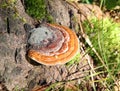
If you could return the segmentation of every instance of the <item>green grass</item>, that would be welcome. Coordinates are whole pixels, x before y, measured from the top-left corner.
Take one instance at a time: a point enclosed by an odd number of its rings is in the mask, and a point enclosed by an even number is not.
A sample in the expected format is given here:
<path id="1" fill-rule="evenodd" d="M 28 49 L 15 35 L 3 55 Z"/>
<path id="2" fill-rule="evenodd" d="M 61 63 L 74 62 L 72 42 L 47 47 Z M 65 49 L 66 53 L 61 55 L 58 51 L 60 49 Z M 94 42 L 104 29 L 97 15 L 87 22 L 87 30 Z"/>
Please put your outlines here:
<path id="1" fill-rule="evenodd" d="M 114 84 L 115 80 L 116 81 L 118 73 L 120 72 L 120 24 L 118 24 L 112 21 L 111 19 L 105 18 L 101 20 L 99 20 L 96 18 L 92 18 L 91 17 L 90 22 L 93 26 L 92 28 L 87 20 L 86 22 L 85 20 L 84 25 L 84 27 L 86 32 L 90 39 L 90 42 L 91 40 L 93 46 L 100 56 L 102 60 L 105 64 L 105 65 L 102 63 L 98 57 L 99 56 L 96 56 L 95 52 L 91 50 L 93 48 L 87 47 L 88 51 L 89 49 L 89 54 L 91 55 L 94 60 L 94 62 L 97 67 L 102 66 L 104 66 L 99 69 L 100 70 L 96 70 L 96 72 L 104 71 L 105 72 L 101 75 L 104 75 L 106 80 L 104 82 L 109 89 L 111 89 Z"/>

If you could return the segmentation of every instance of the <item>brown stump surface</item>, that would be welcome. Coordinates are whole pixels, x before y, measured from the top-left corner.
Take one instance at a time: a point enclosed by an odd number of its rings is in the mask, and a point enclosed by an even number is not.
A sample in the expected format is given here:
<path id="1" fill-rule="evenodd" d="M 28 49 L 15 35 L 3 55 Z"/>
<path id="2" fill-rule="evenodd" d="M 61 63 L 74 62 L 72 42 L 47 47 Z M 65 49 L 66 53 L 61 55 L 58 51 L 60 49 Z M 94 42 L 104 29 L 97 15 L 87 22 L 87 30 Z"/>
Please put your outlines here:
<path id="1" fill-rule="evenodd" d="M 75 65 L 75 64 L 70 67 L 66 67 L 65 65 L 54 66 L 36 65 L 33 64 L 29 62 L 26 58 L 26 40 L 25 33 L 24 24 L 18 17 L 14 17 L 14 10 L 12 10 L 8 8 L 0 8 L 0 91 L 12 91 L 16 89 L 16 88 L 20 90 L 20 89 L 24 89 L 25 91 L 29 91 L 33 89 L 35 86 L 39 85 L 39 86 L 43 85 L 47 85 L 60 81 L 74 80 L 77 79 L 76 82 L 80 82 L 78 81 L 79 79 L 77 78 L 81 78 L 87 75 L 89 74 L 87 72 L 85 75 L 84 71 L 89 70 L 90 70 L 90 67 L 88 61 L 85 57 L 80 60 L 79 64 Z M 58 0 L 57 2 L 54 0 L 50 1 L 48 0 L 48 7 L 47 7 L 49 12 L 53 17 L 56 23 L 70 27 L 73 29 L 75 29 L 75 27 L 73 26 L 75 22 L 71 19 L 71 9 L 73 13 L 73 14 L 77 12 L 78 11 L 74 8 L 70 6 L 65 2 L 61 0 Z M 23 7 L 18 7 L 21 6 L 22 6 L 22 4 L 20 0 L 18 0 L 17 6 L 15 6 L 21 10 L 17 10 L 20 14 L 20 16 L 26 18 L 27 22 L 27 23 L 32 24 L 33 22 L 33 20 L 23 11 L 25 11 Z M 2 1 L 0 1 L 0 4 L 2 4 Z"/>

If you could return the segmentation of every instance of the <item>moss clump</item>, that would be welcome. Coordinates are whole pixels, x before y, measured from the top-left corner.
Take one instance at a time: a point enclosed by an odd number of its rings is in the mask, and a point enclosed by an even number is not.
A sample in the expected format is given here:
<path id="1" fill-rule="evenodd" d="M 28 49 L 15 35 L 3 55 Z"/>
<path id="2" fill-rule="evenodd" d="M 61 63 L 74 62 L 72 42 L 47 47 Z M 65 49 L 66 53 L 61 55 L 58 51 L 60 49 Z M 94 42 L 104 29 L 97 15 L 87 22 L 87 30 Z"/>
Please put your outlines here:
<path id="1" fill-rule="evenodd" d="M 119 24 L 116 23 L 111 20 L 112 19 L 105 18 L 101 20 L 99 20 L 96 18 L 92 18 L 90 21 L 93 26 L 93 27 L 92 29 L 88 21 L 86 21 L 84 22 L 84 26 L 85 30 L 91 41 L 93 45 L 93 46 L 97 51 L 105 62 L 106 64 L 110 64 L 110 63 L 114 64 L 114 66 L 112 65 L 107 66 L 110 68 L 114 67 L 118 67 L 117 65 L 119 64 L 120 66 L 120 28 Z M 98 63 L 100 63 L 100 62 L 95 55 L 93 51 L 90 51 L 90 55 L 94 57 L 95 59 L 93 60 L 97 60 Z"/>
<path id="2" fill-rule="evenodd" d="M 46 9 L 46 7 L 45 0 L 25 0 L 26 11 L 29 15 L 38 20 L 46 19 L 51 22 L 53 19 L 52 20 L 52 16 L 49 15 Z"/>
<path id="3" fill-rule="evenodd" d="M 45 17 L 46 11 L 45 9 L 46 7 L 44 0 L 25 0 L 26 10 L 27 13 L 33 17 L 37 19 L 40 19 Z"/>

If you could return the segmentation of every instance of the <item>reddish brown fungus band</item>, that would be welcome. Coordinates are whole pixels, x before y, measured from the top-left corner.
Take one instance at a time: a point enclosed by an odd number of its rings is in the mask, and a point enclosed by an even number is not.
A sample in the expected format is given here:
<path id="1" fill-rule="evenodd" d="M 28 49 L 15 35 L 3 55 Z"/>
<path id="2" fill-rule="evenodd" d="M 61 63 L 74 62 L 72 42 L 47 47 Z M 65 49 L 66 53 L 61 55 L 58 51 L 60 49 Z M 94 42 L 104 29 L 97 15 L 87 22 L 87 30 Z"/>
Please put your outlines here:
<path id="1" fill-rule="evenodd" d="M 55 51 L 49 53 L 50 55 L 45 54 L 40 51 L 41 50 L 36 51 L 35 49 L 30 49 L 28 52 L 28 56 L 32 59 L 38 62 L 39 63 L 46 65 L 51 65 L 64 64 L 71 60 L 79 51 L 79 41 L 75 33 L 76 32 L 74 32 L 68 28 L 60 25 L 50 24 L 48 24 L 46 25 L 53 28 L 50 29 L 55 28 L 57 30 L 59 30 L 62 34 L 64 38 L 64 42 L 63 40 L 62 45 L 59 49 L 58 47 L 59 50 Z M 55 43 L 57 41 L 56 39 Z M 55 45 L 57 45 L 56 43 Z"/>

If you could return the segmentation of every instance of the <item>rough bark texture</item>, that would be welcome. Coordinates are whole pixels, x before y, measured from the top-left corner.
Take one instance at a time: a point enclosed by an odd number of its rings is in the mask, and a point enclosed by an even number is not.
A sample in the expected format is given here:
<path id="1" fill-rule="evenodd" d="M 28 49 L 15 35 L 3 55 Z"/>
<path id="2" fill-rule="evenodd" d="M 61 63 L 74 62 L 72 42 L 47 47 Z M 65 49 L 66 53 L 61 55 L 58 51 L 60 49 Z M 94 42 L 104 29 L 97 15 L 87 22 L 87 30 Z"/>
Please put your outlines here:
<path id="1" fill-rule="evenodd" d="M 43 85 L 47 84 L 48 85 L 52 83 L 54 83 L 58 81 L 64 81 L 71 80 L 83 77 L 89 74 L 85 74 L 84 71 L 91 69 L 90 68 L 86 59 L 84 58 L 81 59 L 78 65 L 74 65 L 70 67 L 66 67 L 65 65 L 53 66 L 47 66 L 38 64 L 27 60 L 26 55 L 26 41 L 25 37 L 26 33 L 24 27 L 23 28 L 24 24 L 19 18 L 20 17 L 14 17 L 14 10 L 13 10 L 9 8 L 0 8 L 0 91 L 5 91 L 10 90 L 8 91 L 13 91 L 16 89 L 20 89 L 18 90 L 24 89 L 24 91 L 31 91 L 35 86 L 39 85 Z M 53 17 L 56 23 L 70 27 L 73 29 L 75 29 L 74 23 L 76 22 L 72 20 L 72 14 L 77 13 L 77 10 L 66 3 L 65 1 L 61 0 L 53 0 L 49 0 L 45 3 L 48 5 L 47 8 L 49 12 Z M 32 25 L 33 24 L 33 20 L 26 14 L 24 9 L 20 0 L 18 0 L 16 5 L 18 12 L 20 16 L 26 18 L 27 23 L 31 24 Z M 2 1 L 0 1 L 0 4 L 2 4 Z M 78 83 L 79 81 L 80 80 L 75 81 Z"/>
<path id="2" fill-rule="evenodd" d="M 57 1 L 55 0 L 46 0 L 47 7 L 47 11 L 52 15 L 55 22 L 62 25 L 67 26 L 71 25 L 70 24 L 70 18 L 69 11 L 67 3 L 66 3 L 62 0 Z"/>

